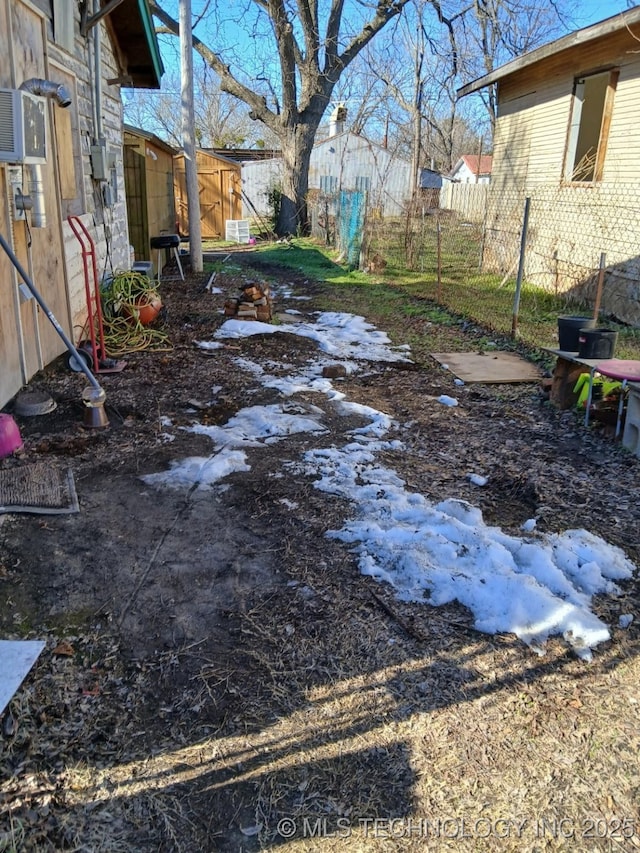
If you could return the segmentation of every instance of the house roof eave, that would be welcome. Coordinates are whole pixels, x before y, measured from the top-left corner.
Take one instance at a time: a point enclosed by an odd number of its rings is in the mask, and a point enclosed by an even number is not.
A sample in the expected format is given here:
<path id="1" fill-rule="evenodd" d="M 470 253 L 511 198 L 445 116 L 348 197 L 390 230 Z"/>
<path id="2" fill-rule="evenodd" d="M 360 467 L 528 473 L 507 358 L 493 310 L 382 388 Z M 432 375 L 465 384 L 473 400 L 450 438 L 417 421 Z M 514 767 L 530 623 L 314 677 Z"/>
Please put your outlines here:
<path id="1" fill-rule="evenodd" d="M 571 33 L 516 58 L 487 74 L 458 88 L 457 92 L 458 98 L 473 93 L 535 63 L 569 49 L 595 40 L 640 22 L 640 6 L 624 11 L 602 21 Z"/>
<path id="2" fill-rule="evenodd" d="M 124 0 L 109 13 L 108 20 L 119 47 L 127 62 L 126 72 L 130 82 L 122 86 L 133 88 L 147 88 L 156 89 L 160 88 L 164 68 L 149 6 L 147 0 Z"/>

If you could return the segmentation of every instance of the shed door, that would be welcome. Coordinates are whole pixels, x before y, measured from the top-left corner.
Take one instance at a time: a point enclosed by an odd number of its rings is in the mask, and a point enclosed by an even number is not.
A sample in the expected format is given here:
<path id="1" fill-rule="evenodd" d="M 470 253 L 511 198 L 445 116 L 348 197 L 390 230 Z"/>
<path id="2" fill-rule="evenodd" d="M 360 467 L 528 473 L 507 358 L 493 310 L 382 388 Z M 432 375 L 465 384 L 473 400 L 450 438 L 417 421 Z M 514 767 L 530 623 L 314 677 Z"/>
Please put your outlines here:
<path id="1" fill-rule="evenodd" d="M 201 229 L 203 239 L 224 239 L 226 219 L 241 219 L 241 204 L 236 190 L 238 182 L 238 170 L 221 168 L 205 165 L 200 161 L 198 171 Z M 176 211 L 182 234 L 188 233 L 188 210 L 184 164 L 184 159 L 176 164 L 175 176 L 176 182 Z"/>
<path id="2" fill-rule="evenodd" d="M 124 145 L 124 164 L 127 212 L 130 244 L 134 246 L 136 260 L 148 259 L 149 252 L 146 192 L 145 158 L 133 145 Z"/>

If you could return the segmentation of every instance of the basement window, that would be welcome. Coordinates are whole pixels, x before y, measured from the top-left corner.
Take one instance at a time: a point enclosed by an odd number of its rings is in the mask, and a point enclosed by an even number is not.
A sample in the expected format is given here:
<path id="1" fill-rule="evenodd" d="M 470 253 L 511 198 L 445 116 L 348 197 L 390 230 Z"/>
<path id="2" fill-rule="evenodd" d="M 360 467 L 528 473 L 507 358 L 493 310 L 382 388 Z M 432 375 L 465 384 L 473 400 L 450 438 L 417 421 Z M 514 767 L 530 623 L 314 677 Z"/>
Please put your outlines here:
<path id="1" fill-rule="evenodd" d="M 567 140 L 564 174 L 565 180 L 576 183 L 593 183 L 602 179 L 603 170 L 616 86 L 619 73 L 618 69 L 575 78 L 570 121 Z"/>

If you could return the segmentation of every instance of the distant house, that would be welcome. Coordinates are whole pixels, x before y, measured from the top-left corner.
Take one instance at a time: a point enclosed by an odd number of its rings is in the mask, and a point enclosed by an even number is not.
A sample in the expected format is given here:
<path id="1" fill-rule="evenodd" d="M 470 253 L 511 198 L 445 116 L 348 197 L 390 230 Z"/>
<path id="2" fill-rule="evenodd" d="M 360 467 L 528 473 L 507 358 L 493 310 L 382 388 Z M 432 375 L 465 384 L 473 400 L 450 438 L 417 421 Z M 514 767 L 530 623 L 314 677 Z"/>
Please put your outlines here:
<path id="1" fill-rule="evenodd" d="M 334 196 L 341 190 L 354 190 L 367 191 L 369 207 L 377 209 L 382 216 L 397 216 L 403 211 L 412 191 L 411 180 L 411 163 L 395 155 L 392 151 L 360 135 L 344 130 L 346 111 L 343 105 L 338 105 L 331 118 L 329 135 L 317 142 L 311 154 L 309 173 L 309 189 L 317 195 Z M 280 182 L 284 163 L 280 157 L 258 162 L 242 162 L 243 191 L 262 215 L 269 213 L 267 199 L 270 189 Z M 244 214 L 251 216 L 251 208 L 247 205 Z"/>
<path id="2" fill-rule="evenodd" d="M 640 325 L 640 264 L 637 236 L 640 231 L 640 213 L 637 202 L 640 192 L 640 123 L 637 116 L 640 99 L 640 5 L 590 26 L 579 30 L 517 58 L 457 91 L 462 97 L 488 86 L 497 86 L 498 113 L 494 135 L 492 176 L 488 196 L 485 262 L 495 269 L 509 270 L 517 256 L 517 228 L 510 243 L 504 236 L 511 222 L 520 220 L 525 197 L 531 198 L 528 257 L 525 271 L 526 279 L 559 292 L 571 289 L 577 297 L 592 297 L 599 258 L 605 252 L 607 270 L 602 307 L 634 325 Z"/>
<path id="3" fill-rule="evenodd" d="M 0 111 L 0 176 L 5 202 L 0 208 L 0 231 L 67 336 L 77 342 L 87 318 L 86 275 L 90 247 L 80 228 L 84 226 L 92 242 L 98 274 L 129 266 L 130 257 L 123 161 L 123 130 L 121 86 L 159 88 L 163 68 L 147 0 L 129 0 L 103 5 L 92 15 L 97 4 L 63 0 L 0 0 L 0 83 L 3 107 Z M 7 254 L 0 249 L 0 406 L 4 406 L 37 372 L 66 350 L 45 312 L 38 309 Z M 32 207 L 25 213 L 15 202 L 16 195 L 31 195 Z"/>
<path id="4" fill-rule="evenodd" d="M 491 180 L 492 166 L 492 155 L 462 155 L 458 160 L 448 176 L 449 179 L 455 182 L 469 184 L 482 184 L 487 183 Z"/>

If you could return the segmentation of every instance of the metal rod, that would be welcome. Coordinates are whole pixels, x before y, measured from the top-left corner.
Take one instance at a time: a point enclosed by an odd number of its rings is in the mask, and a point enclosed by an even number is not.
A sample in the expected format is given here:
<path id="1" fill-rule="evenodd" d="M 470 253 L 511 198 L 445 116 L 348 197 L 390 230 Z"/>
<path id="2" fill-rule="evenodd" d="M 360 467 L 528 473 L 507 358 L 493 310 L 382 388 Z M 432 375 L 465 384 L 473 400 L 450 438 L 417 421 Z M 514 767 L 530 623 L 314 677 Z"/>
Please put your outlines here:
<path id="1" fill-rule="evenodd" d="M 519 262 L 514 299 L 511 336 L 515 339 L 517 331 L 518 317 L 523 276 L 524 270 L 525 255 L 530 206 L 531 197 L 526 197 L 521 238 Z"/>
<path id="2" fill-rule="evenodd" d="M 602 252 L 600 256 L 599 271 L 594 309 L 593 319 L 597 321 L 600 308 L 601 300 L 603 289 L 604 276 L 606 264 L 606 253 Z"/>
<path id="3" fill-rule="evenodd" d="M 436 235 L 437 241 L 437 293 L 436 300 L 439 304 L 441 297 L 442 270 L 441 257 L 441 225 L 439 215 L 437 221 Z"/>
<path id="4" fill-rule="evenodd" d="M 96 378 L 87 366 L 85 361 L 66 334 L 53 314 L 46 304 L 33 283 L 2 234 L 0 232 L 0 245 L 4 250 L 15 268 L 62 340 L 69 351 L 75 358 L 79 367 L 86 376 L 92 386 L 97 390 L 102 391 L 102 389 Z"/>

